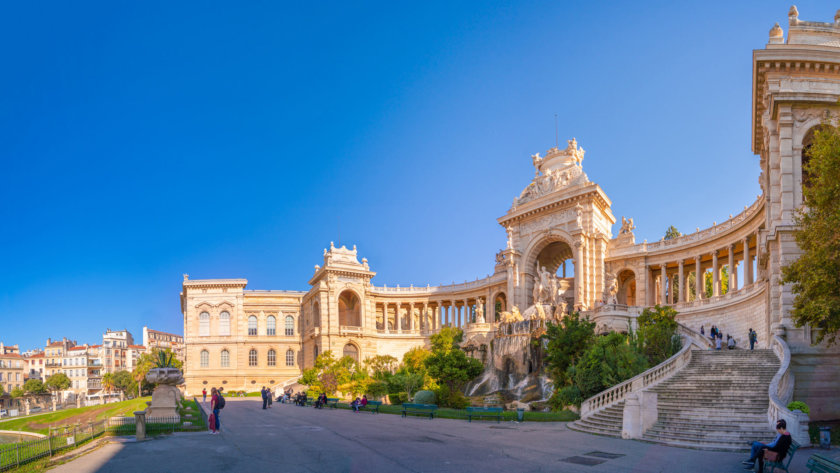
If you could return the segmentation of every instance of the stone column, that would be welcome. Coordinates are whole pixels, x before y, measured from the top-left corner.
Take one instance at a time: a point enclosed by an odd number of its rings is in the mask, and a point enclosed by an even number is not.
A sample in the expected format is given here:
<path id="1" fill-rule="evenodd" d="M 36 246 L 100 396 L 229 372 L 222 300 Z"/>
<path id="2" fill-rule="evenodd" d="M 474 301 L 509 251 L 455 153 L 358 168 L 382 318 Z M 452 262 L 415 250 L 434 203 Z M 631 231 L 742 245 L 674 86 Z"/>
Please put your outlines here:
<path id="1" fill-rule="evenodd" d="M 400 313 L 400 309 L 401 303 L 397 301 L 396 305 L 395 316 L 395 320 L 397 328 L 397 333 L 402 333 L 403 329 L 402 320 Z"/>
<path id="2" fill-rule="evenodd" d="M 422 314 L 420 318 L 420 331 L 423 332 L 424 330 L 428 331 L 428 323 L 427 318 L 429 313 L 428 310 L 428 303 L 424 301 L 422 310 Z"/>
<path id="3" fill-rule="evenodd" d="M 685 284 L 684 264 L 685 260 L 681 258 L 678 263 L 679 264 L 678 275 L 678 298 L 676 302 L 685 302 L 687 298 L 688 292 L 686 289 Z"/>
<path id="4" fill-rule="evenodd" d="M 660 304 L 664 305 L 667 304 L 666 294 L 667 282 L 667 271 L 666 264 L 664 263 L 660 265 L 661 269 L 660 292 Z"/>
<path id="5" fill-rule="evenodd" d="M 385 333 L 390 333 L 388 322 L 388 306 L 387 302 L 383 302 L 383 315 L 384 329 Z"/>
<path id="6" fill-rule="evenodd" d="M 145 439 L 146 423 L 146 410 L 142 411 L 135 411 L 136 435 L 136 441 L 142 441 Z"/>
<path id="7" fill-rule="evenodd" d="M 713 281 L 713 296 L 720 296 L 720 270 L 718 260 L 718 251 L 714 249 L 713 254 L 713 265 L 712 269 Z"/>
<path id="8" fill-rule="evenodd" d="M 749 235 L 744 238 L 743 242 L 744 252 L 743 250 L 744 268 L 744 279 L 745 277 L 744 285 L 749 285 L 753 283 L 752 264 L 749 249 Z"/>
<path id="9" fill-rule="evenodd" d="M 584 273 L 583 268 L 583 244 L 582 239 L 574 242 L 575 261 L 574 296 L 574 305 L 577 310 L 583 306 L 583 287 L 584 281 L 583 277 Z"/>
<path id="10" fill-rule="evenodd" d="M 410 301 L 409 305 L 408 320 L 409 326 L 409 330 L 410 332 L 414 332 L 415 328 L 414 323 L 414 303 Z"/>
<path id="11" fill-rule="evenodd" d="M 695 300 L 699 300 L 703 298 L 705 292 L 704 275 L 705 275 L 702 271 L 701 265 L 701 261 L 702 255 L 697 255 L 695 263 Z"/>
<path id="12" fill-rule="evenodd" d="M 735 243 L 729 245 L 728 253 L 729 279 L 729 286 L 727 292 L 733 291 L 737 289 L 737 269 L 735 265 L 735 259 L 734 255 L 735 251 Z"/>

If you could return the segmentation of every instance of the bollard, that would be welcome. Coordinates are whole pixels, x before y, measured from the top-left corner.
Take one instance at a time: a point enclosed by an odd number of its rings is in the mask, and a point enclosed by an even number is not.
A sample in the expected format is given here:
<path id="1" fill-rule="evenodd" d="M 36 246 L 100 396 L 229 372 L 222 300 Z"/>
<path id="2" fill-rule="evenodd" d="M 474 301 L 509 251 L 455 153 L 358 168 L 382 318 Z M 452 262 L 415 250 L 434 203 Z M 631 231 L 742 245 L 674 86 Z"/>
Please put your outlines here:
<path id="1" fill-rule="evenodd" d="M 143 441 L 145 438 L 146 425 L 146 420 L 145 416 L 147 411 L 135 411 L 136 429 L 136 441 Z"/>

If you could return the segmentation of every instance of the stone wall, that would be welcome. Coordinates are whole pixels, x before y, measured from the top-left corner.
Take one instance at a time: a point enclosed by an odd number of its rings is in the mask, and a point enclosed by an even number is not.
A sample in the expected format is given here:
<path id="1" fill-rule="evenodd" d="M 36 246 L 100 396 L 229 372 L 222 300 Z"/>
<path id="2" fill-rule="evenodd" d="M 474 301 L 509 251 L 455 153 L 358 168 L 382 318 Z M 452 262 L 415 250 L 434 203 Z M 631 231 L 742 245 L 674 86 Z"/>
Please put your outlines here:
<path id="1" fill-rule="evenodd" d="M 699 331 L 701 325 L 704 325 L 706 336 L 710 328 L 714 323 L 724 334 L 724 343 L 726 334 L 733 336 L 736 340 L 738 348 L 749 347 L 748 336 L 748 328 L 753 328 L 758 334 L 758 348 L 769 348 L 769 331 L 766 298 L 767 282 L 759 282 L 743 294 L 733 294 L 728 297 L 724 296 L 714 302 L 691 307 L 678 308 L 677 321 L 690 328 Z"/>

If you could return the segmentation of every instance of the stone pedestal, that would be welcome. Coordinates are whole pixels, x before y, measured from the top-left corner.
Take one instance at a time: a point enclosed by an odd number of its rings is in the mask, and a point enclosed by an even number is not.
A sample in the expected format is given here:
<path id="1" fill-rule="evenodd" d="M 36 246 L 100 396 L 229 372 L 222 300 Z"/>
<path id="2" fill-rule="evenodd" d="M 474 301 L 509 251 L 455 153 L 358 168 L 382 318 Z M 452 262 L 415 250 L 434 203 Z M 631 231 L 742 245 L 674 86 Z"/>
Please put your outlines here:
<path id="1" fill-rule="evenodd" d="M 177 387 L 169 385 L 160 385 L 155 388 L 153 392 L 151 404 L 146 411 L 147 418 L 167 418 L 178 417 L 178 403 L 181 399 L 180 392 Z"/>
<path id="2" fill-rule="evenodd" d="M 623 419 L 621 437 L 627 439 L 633 439 L 640 438 L 645 434 L 643 433 L 654 425 L 658 417 L 657 394 L 653 392 L 641 391 L 641 392 L 629 394 L 626 399 L 623 414 Z"/>
<path id="3" fill-rule="evenodd" d="M 136 427 L 136 440 L 141 441 L 145 439 L 146 423 L 146 411 L 134 411 Z"/>

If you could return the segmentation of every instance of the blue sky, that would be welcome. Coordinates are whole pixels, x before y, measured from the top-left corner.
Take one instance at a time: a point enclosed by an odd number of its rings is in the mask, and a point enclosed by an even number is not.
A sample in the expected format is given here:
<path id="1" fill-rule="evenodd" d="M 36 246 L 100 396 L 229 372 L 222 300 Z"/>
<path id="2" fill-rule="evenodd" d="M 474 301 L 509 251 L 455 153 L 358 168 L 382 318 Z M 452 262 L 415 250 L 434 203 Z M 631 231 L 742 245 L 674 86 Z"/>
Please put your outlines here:
<path id="1" fill-rule="evenodd" d="M 486 276 L 506 236 L 496 221 L 534 175 L 529 155 L 554 146 L 554 113 L 558 114 L 561 143 L 574 136 L 587 151 L 583 169 L 612 198 L 614 215 L 635 218 L 637 241 L 659 239 L 669 224 L 687 232 L 722 220 L 756 200 L 759 159 L 750 152 L 751 50 L 763 47 L 776 20 L 787 30 L 788 3 L 775 1 L 731 2 L 480 2 L 413 3 L 147 2 L 15 2 L 1 6 L 0 157 L 3 166 L 0 211 L 0 341 L 41 347 L 48 336 L 97 343 L 106 328 L 128 328 L 139 340 L 143 326 L 181 333 L 182 325 L 178 296 L 183 272 L 194 278 L 246 277 L 250 288 L 304 290 L 331 239 L 355 245 L 377 273 L 374 284 L 440 284 Z M 826 2 L 798 2 L 801 19 L 832 22 L 836 7 Z"/>

